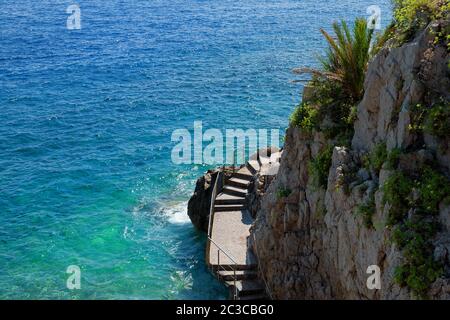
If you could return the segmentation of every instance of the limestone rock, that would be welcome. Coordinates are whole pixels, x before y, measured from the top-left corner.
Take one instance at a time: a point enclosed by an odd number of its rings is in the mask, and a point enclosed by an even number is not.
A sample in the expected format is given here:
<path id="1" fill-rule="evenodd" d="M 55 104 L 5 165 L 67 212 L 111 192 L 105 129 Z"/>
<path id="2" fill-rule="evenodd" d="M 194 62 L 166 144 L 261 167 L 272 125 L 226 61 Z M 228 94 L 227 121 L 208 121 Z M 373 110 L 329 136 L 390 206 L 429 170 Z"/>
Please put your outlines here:
<path id="1" fill-rule="evenodd" d="M 209 170 L 201 177 L 197 180 L 194 193 L 191 197 L 188 203 L 188 215 L 191 221 L 196 228 L 202 231 L 207 232 L 208 228 L 210 209 L 212 192 L 213 190 L 214 184 L 218 175 L 219 169 Z M 224 179 L 228 179 L 231 174 L 232 173 L 228 173 L 230 168 L 226 167 L 225 170 Z"/>
<path id="2" fill-rule="evenodd" d="M 215 179 L 217 178 L 218 170 L 208 171 L 208 172 L 197 180 L 195 190 L 188 203 L 188 215 L 191 221 L 196 228 L 207 233 L 210 210 L 212 190 L 214 185 Z"/>
<path id="3" fill-rule="evenodd" d="M 335 146 L 326 188 L 315 186 L 309 175 L 308 164 L 328 143 L 322 133 L 307 134 L 292 126 L 287 130 L 284 150 L 278 174 L 261 195 L 255 222 L 251 230 L 254 240 L 253 248 L 258 247 L 257 257 L 263 276 L 274 299 L 410 299 L 411 295 L 407 288 L 399 287 L 394 280 L 395 269 L 403 260 L 402 252 L 390 241 L 392 232 L 385 224 L 390 204 L 383 202 L 382 186 L 393 171 L 385 166 L 378 172 L 370 172 L 362 167 L 360 155 L 371 150 L 380 142 L 386 142 L 388 150 L 395 148 L 410 148 L 422 143 L 418 150 L 399 160 L 402 170 L 416 171 L 435 158 L 450 175 L 450 139 L 442 141 L 430 136 L 421 141 L 409 129 L 411 119 L 410 106 L 430 97 L 430 88 L 442 95 L 449 95 L 449 79 L 446 65 L 448 54 L 439 48 L 431 50 L 433 37 L 430 31 L 436 25 L 431 25 L 417 36 L 415 40 L 400 47 L 382 49 L 369 65 L 365 83 L 365 95 L 358 107 L 351 148 Z M 442 203 L 439 218 L 443 227 L 434 240 L 435 258 L 445 263 L 446 271 L 443 277 L 434 282 L 428 295 L 434 299 L 449 299 L 450 291 L 449 269 L 450 243 L 450 208 Z M 358 215 L 357 207 L 372 198 L 374 202 L 373 228 L 365 227 L 362 217 Z M 381 271 L 381 290 L 371 290 L 367 288 L 367 268 L 372 265 L 378 265 Z M 279 188 L 291 189 L 291 196 L 279 200 L 275 194 Z"/>

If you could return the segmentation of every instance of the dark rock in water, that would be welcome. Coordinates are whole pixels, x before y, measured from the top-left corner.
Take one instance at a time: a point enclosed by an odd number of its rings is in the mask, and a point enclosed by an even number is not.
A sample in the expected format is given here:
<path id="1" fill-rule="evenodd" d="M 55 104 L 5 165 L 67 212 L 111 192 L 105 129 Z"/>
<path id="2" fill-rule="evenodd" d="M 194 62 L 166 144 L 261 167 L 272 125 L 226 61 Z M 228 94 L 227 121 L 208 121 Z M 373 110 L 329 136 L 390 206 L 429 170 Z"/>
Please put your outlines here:
<path id="1" fill-rule="evenodd" d="M 207 232 L 208 228 L 210 208 L 211 202 L 211 197 L 214 185 L 219 172 L 220 171 L 225 170 L 224 179 L 226 180 L 231 176 L 232 168 L 228 167 L 223 168 L 217 168 L 212 170 L 208 170 L 204 175 L 197 180 L 195 190 L 188 203 L 188 215 L 191 221 L 196 228 L 202 231 Z M 220 187 L 221 183 L 219 183 L 217 193 L 221 192 Z"/>
<path id="2" fill-rule="evenodd" d="M 219 171 L 217 170 L 210 170 L 197 180 L 195 189 L 194 193 L 190 199 L 188 203 L 188 215 L 191 221 L 197 229 L 202 231 L 207 232 L 212 190 Z"/>

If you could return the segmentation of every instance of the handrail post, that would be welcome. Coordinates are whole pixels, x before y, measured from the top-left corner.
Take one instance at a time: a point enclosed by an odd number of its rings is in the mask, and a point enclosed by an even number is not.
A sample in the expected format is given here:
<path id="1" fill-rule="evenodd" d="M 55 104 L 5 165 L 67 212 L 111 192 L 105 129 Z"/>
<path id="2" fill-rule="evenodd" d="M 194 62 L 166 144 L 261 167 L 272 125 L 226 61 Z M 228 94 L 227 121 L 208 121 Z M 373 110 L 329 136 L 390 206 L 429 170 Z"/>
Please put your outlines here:
<path id="1" fill-rule="evenodd" d="M 266 290 L 266 293 L 268 293 L 270 298 L 270 299 L 274 299 L 273 298 L 266 280 L 263 273 L 261 265 L 258 262 L 258 268 L 261 274 L 263 282 L 264 282 Z M 255 247 L 256 253 L 256 255 L 259 262 L 259 253 L 257 244 L 255 234 L 253 234 L 253 239 Z"/>
<path id="2" fill-rule="evenodd" d="M 208 228 L 207 235 L 208 239 L 206 247 L 206 259 L 205 259 L 208 264 L 210 264 L 210 251 L 211 249 L 210 242 L 212 231 L 212 224 L 214 213 L 215 199 L 217 195 L 217 191 L 219 180 L 220 180 L 222 176 L 222 172 L 219 170 L 217 173 L 216 179 L 213 188 L 211 196 L 211 200 L 210 207 L 209 215 Z M 213 267 L 211 264 L 211 269 L 213 269 Z"/>
<path id="3" fill-rule="evenodd" d="M 236 271 L 237 267 L 237 263 L 234 257 L 233 257 L 222 248 L 209 236 L 208 237 L 208 243 L 211 242 L 217 249 L 217 269 L 215 270 L 215 274 L 217 278 L 220 278 L 219 274 L 220 268 L 220 252 L 222 252 L 230 261 L 230 265 L 224 265 L 233 269 L 230 270 L 233 272 L 233 280 L 232 278 L 234 288 L 233 293 L 233 299 L 236 300 L 238 296 L 238 290 L 236 284 L 237 280 Z M 225 267 L 222 267 L 223 270 L 226 271 Z M 213 270 L 212 264 L 211 266 L 211 270 Z"/>
<path id="4" fill-rule="evenodd" d="M 233 287 L 234 285 L 233 299 L 236 300 L 238 295 L 237 292 L 238 292 L 236 284 L 237 277 L 236 276 L 236 270 L 237 264 L 234 257 L 233 257 L 217 244 L 212 238 L 212 224 L 214 212 L 215 199 L 217 195 L 219 181 L 222 177 L 224 173 L 224 168 L 223 171 L 218 171 L 217 175 L 212 192 L 211 197 L 210 212 L 208 224 L 207 243 L 206 253 L 207 261 L 209 265 L 211 272 L 214 272 L 213 264 L 210 263 L 210 258 L 211 242 L 217 249 L 217 264 L 215 272 L 217 277 L 219 278 L 220 262 L 220 252 L 222 251 L 226 257 L 230 260 L 230 264 L 232 268 L 233 274 Z M 235 157 L 233 157 L 234 161 L 233 172 L 235 172 Z M 221 185 L 223 182 L 221 179 Z M 233 152 L 236 153 L 236 150 Z"/>
<path id="5" fill-rule="evenodd" d="M 237 153 L 235 149 L 233 151 L 233 174 L 235 173 L 236 159 Z"/>
<path id="6" fill-rule="evenodd" d="M 234 274 L 234 278 L 233 276 L 234 280 L 234 300 L 238 299 L 237 298 L 237 294 L 236 279 L 236 268 L 233 268 Z"/>

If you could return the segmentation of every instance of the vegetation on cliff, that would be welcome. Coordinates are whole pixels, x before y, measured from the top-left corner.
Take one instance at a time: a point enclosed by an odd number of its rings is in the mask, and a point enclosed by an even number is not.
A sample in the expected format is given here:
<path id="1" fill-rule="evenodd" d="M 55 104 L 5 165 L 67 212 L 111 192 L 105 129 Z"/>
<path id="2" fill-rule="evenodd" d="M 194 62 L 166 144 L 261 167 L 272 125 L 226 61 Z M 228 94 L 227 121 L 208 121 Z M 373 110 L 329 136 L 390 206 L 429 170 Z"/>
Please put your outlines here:
<path id="1" fill-rule="evenodd" d="M 392 240 L 403 252 L 403 261 L 395 270 L 395 281 L 401 286 L 407 286 L 415 298 L 427 298 L 427 293 L 433 282 L 443 274 L 443 265 L 434 259 L 433 254 L 434 250 L 433 240 L 439 229 L 438 217 L 440 204 L 448 201 L 450 197 L 450 182 L 447 176 L 441 172 L 438 164 L 432 158 L 422 162 L 419 168 L 412 170 L 407 170 L 405 165 L 400 166 L 398 162 L 399 158 L 414 160 L 424 148 L 424 135 L 428 134 L 441 140 L 448 139 L 450 132 L 450 104 L 447 98 L 434 92 L 429 92 L 424 98 L 422 103 L 410 106 L 411 119 L 408 129 L 415 138 L 416 143 L 407 150 L 392 150 L 390 156 L 379 160 L 386 160 L 388 169 L 395 170 L 386 181 L 382 187 L 384 202 L 390 206 L 386 225 L 392 229 Z M 395 0 L 394 22 L 387 31 L 392 39 L 391 43 L 399 45 L 410 40 L 432 21 L 449 17 L 449 1 Z M 431 52 L 441 45 L 449 48 L 449 30 L 438 29 L 430 29 L 435 35 L 435 40 L 430 48 Z"/>
<path id="2" fill-rule="evenodd" d="M 321 31 L 329 45 L 326 56 L 320 60 L 322 66 L 321 70 L 305 68 L 295 69 L 294 73 L 310 73 L 313 77 L 308 86 L 313 88 L 311 96 L 303 101 L 294 111 L 290 118 L 290 123 L 308 133 L 315 131 L 323 132 L 326 138 L 335 141 L 328 145 L 310 162 L 309 167 L 315 184 L 320 187 L 326 188 L 328 172 L 331 162 L 332 149 L 335 144 L 348 145 L 353 135 L 353 123 L 356 116 L 356 105 L 362 98 L 364 91 L 364 78 L 371 53 L 371 44 L 374 31 L 368 27 L 365 19 L 355 19 L 352 31 L 345 21 L 333 24 L 334 36 L 321 29 Z"/>
<path id="3" fill-rule="evenodd" d="M 298 68 L 293 70 L 296 74 L 309 73 L 314 76 L 308 85 L 313 88 L 311 97 L 296 108 L 290 119 L 291 123 L 309 132 L 313 130 L 322 131 L 330 138 L 335 137 L 342 140 L 349 140 L 352 135 L 353 122 L 355 115 L 355 106 L 361 99 L 363 94 L 364 78 L 370 56 L 370 50 L 373 33 L 364 19 L 357 19 L 354 23 L 352 32 L 345 21 L 333 24 L 334 36 L 332 36 L 322 29 L 321 31 L 329 45 L 326 56 L 320 60 L 323 69 Z"/>
<path id="4" fill-rule="evenodd" d="M 414 105 L 412 109 L 413 115 L 413 120 L 410 126 L 410 130 L 411 130 L 418 134 L 422 133 L 426 133 L 434 136 L 442 138 L 448 136 L 450 129 L 450 109 L 448 101 L 447 102 L 441 97 L 434 105 L 428 106 L 421 104 Z"/>
<path id="5" fill-rule="evenodd" d="M 450 200 L 450 187 L 448 179 L 432 167 L 427 166 L 420 175 L 412 177 L 401 171 L 395 172 L 386 182 L 383 187 L 384 199 L 391 206 L 388 218 L 388 225 L 394 226 L 392 240 L 403 251 L 404 261 L 395 271 L 395 281 L 402 286 L 408 286 L 416 298 L 426 298 L 428 288 L 443 273 L 443 266 L 433 258 L 433 249 L 432 240 L 439 228 L 436 216 L 439 212 L 439 203 Z"/>
<path id="6" fill-rule="evenodd" d="M 376 43 L 374 45 L 374 52 L 377 52 L 390 41 L 390 46 L 399 46 L 411 40 L 419 31 L 424 30 L 429 23 L 440 19 L 448 19 L 450 11 L 450 2 L 447 0 L 393 0 L 394 10 L 394 18 L 391 24 L 385 29 L 384 33 L 378 35 Z M 450 49 L 450 41 L 449 30 L 438 30 L 435 35 L 435 44 L 440 42 L 445 44 Z"/>
<path id="7" fill-rule="evenodd" d="M 431 285 L 443 272 L 443 266 L 438 262 L 434 260 L 432 240 L 440 228 L 436 217 L 441 203 L 449 204 L 450 194 L 450 182 L 447 176 L 440 171 L 437 163 L 424 164 L 419 172 L 407 172 L 399 167 L 397 162 L 394 167 L 397 171 L 391 175 L 383 186 L 384 200 L 391 206 L 387 223 L 393 227 L 392 241 L 403 251 L 404 260 L 401 265 L 396 268 L 395 281 L 402 286 L 408 286 L 415 297 L 426 298 L 427 292 Z M 449 0 L 395 0 L 394 22 L 386 33 L 393 39 L 393 43 L 398 45 L 410 40 L 432 21 L 443 19 L 449 19 L 450 5 Z M 422 148 L 425 133 L 441 140 L 448 139 L 450 132 L 450 104 L 446 97 L 430 93 L 427 101 L 411 106 L 411 122 L 408 129 L 417 137 L 416 149 Z M 450 51 L 450 34 L 448 24 L 446 28 L 431 29 L 435 37 L 434 46 L 445 46 Z M 416 150 L 409 150 L 401 153 L 407 156 Z"/>
<path id="8" fill-rule="evenodd" d="M 353 126 L 356 115 L 356 106 L 361 100 L 364 94 L 364 80 L 370 58 L 386 46 L 390 47 L 399 46 L 411 40 L 431 22 L 441 19 L 449 19 L 450 5 L 449 0 L 394 0 L 394 18 L 392 24 L 373 41 L 373 32 L 368 28 L 365 20 L 356 19 L 352 32 L 344 21 L 333 25 L 334 37 L 321 30 L 329 45 L 326 55 L 321 61 L 322 69 L 317 70 L 305 68 L 293 70 L 297 73 L 312 73 L 312 79 L 308 84 L 310 91 L 303 101 L 294 111 L 290 118 L 291 126 L 296 126 L 306 133 L 322 132 L 328 141 L 308 165 L 310 175 L 315 185 L 326 189 L 334 146 L 349 146 L 349 142 L 353 135 Z M 385 141 L 378 142 L 362 159 L 362 167 L 378 177 L 382 168 L 391 172 L 387 180 L 379 188 L 383 195 L 383 202 L 389 206 L 387 220 L 385 224 L 392 233 L 392 242 L 403 252 L 403 260 L 395 271 L 395 281 L 401 286 L 407 286 L 416 298 L 426 298 L 430 286 L 443 272 L 443 266 L 433 258 L 433 238 L 439 230 L 438 216 L 440 204 L 450 202 L 450 180 L 433 160 L 425 161 L 413 170 L 407 170 L 399 162 L 401 158 L 407 159 L 416 157 L 424 147 L 424 135 L 430 135 L 440 140 L 448 140 L 450 132 L 450 104 L 447 97 L 432 92 L 427 94 L 422 103 L 410 106 L 411 121 L 408 129 L 416 141 L 407 151 L 391 147 L 389 151 Z M 356 211 L 367 228 L 373 228 L 372 217 L 377 209 L 373 190 L 369 195 L 368 200 L 358 205 Z M 430 29 L 435 37 L 434 46 L 444 46 L 450 51 L 449 23 Z M 398 117 L 400 110 L 396 109 L 394 117 Z"/>
<path id="9" fill-rule="evenodd" d="M 448 0 L 394 0 L 394 21 L 393 28 L 387 32 L 391 32 L 394 35 L 396 40 L 401 44 L 412 39 L 417 32 L 424 29 L 431 21 L 442 19 L 448 16 L 450 9 L 450 4 Z M 448 42 L 448 33 L 445 38 Z"/>
<path id="10" fill-rule="evenodd" d="M 340 85 L 343 93 L 349 101 L 356 102 L 362 99 L 365 74 L 370 55 L 370 49 L 373 32 L 368 26 L 364 19 L 356 19 L 353 28 L 353 35 L 345 21 L 340 24 L 334 22 L 333 27 L 335 38 L 322 29 L 321 31 L 329 45 L 325 59 L 321 59 L 323 71 L 315 72 L 321 77 L 333 81 Z"/>
<path id="11" fill-rule="evenodd" d="M 333 149 L 332 145 L 329 145 L 319 153 L 309 164 L 309 170 L 312 177 L 315 185 L 323 188 L 327 188 L 329 169 L 331 165 Z"/>

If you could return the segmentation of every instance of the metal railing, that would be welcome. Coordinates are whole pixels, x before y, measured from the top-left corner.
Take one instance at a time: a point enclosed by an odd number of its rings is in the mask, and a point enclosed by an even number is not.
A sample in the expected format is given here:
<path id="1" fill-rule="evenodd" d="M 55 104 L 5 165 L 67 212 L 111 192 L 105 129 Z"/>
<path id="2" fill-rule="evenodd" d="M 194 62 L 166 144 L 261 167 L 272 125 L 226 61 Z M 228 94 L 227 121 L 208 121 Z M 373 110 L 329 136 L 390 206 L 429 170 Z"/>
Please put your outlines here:
<path id="1" fill-rule="evenodd" d="M 232 271 L 233 294 L 233 298 L 235 301 L 238 297 L 238 289 L 236 284 L 237 280 L 236 272 L 238 265 L 234 257 L 222 247 L 212 239 L 212 228 L 215 211 L 214 209 L 215 205 L 215 201 L 220 187 L 220 191 L 222 189 L 224 184 L 224 180 L 225 166 L 223 166 L 222 170 L 218 172 L 211 196 L 211 201 L 209 215 L 207 239 L 206 252 L 206 260 L 209 266 L 211 272 L 218 278 L 220 278 L 220 271 Z M 217 264 L 215 269 L 214 265 L 210 263 L 211 245 L 212 243 L 217 249 Z M 237 150 L 233 150 L 233 158 L 232 171 L 234 175 L 238 166 L 237 155 L 238 157 Z M 221 265 L 221 255 L 224 255 L 228 259 L 227 263 Z M 243 146 L 243 158 L 245 163 L 245 146 Z"/>
<path id="2" fill-rule="evenodd" d="M 211 200 L 209 216 L 208 229 L 207 237 L 208 237 L 206 248 L 206 260 L 209 266 L 210 270 L 216 277 L 220 278 L 219 271 L 232 271 L 233 291 L 233 299 L 236 300 L 237 298 L 237 288 L 236 283 L 237 279 L 236 274 L 237 268 L 237 264 L 234 258 L 224 249 L 212 239 L 212 227 L 215 210 L 214 211 L 215 202 L 220 184 L 220 190 L 223 185 L 223 172 L 219 171 L 216 178 L 211 196 Z M 217 265 L 215 270 L 214 267 L 210 262 L 211 242 L 217 249 Z M 220 263 L 221 258 L 221 254 L 225 255 L 229 259 L 231 263 L 222 265 Z"/>
<path id="3" fill-rule="evenodd" d="M 221 187 L 222 189 L 223 181 L 223 171 L 218 171 L 218 173 L 214 184 L 213 189 L 211 196 L 211 200 L 209 213 L 208 230 L 208 239 L 211 235 L 212 229 L 212 219 L 214 212 L 215 201 L 217 196 L 218 190 L 218 182 L 221 181 Z M 209 251 L 208 249 L 207 252 Z"/>
<path id="4" fill-rule="evenodd" d="M 253 234 L 253 241 L 255 248 L 256 253 L 258 262 L 258 266 L 259 272 L 264 283 L 266 293 L 268 294 L 270 299 L 273 300 L 273 297 L 266 280 L 264 276 L 263 269 L 262 271 L 261 265 L 259 262 L 259 253 L 257 245 L 256 240 L 255 234 Z"/>
<path id="5" fill-rule="evenodd" d="M 220 278 L 219 272 L 222 270 L 223 271 L 230 271 L 232 272 L 233 292 L 233 300 L 237 300 L 238 296 L 238 289 L 236 284 L 237 280 L 236 274 L 237 268 L 237 264 L 233 257 L 228 253 L 210 237 L 208 237 L 209 242 L 213 244 L 217 249 L 217 265 L 215 271 L 213 265 L 210 265 L 211 271 L 214 275 L 215 272 L 216 277 Z M 225 255 L 229 260 L 226 264 L 221 265 L 220 262 L 220 257 L 221 253 Z"/>

